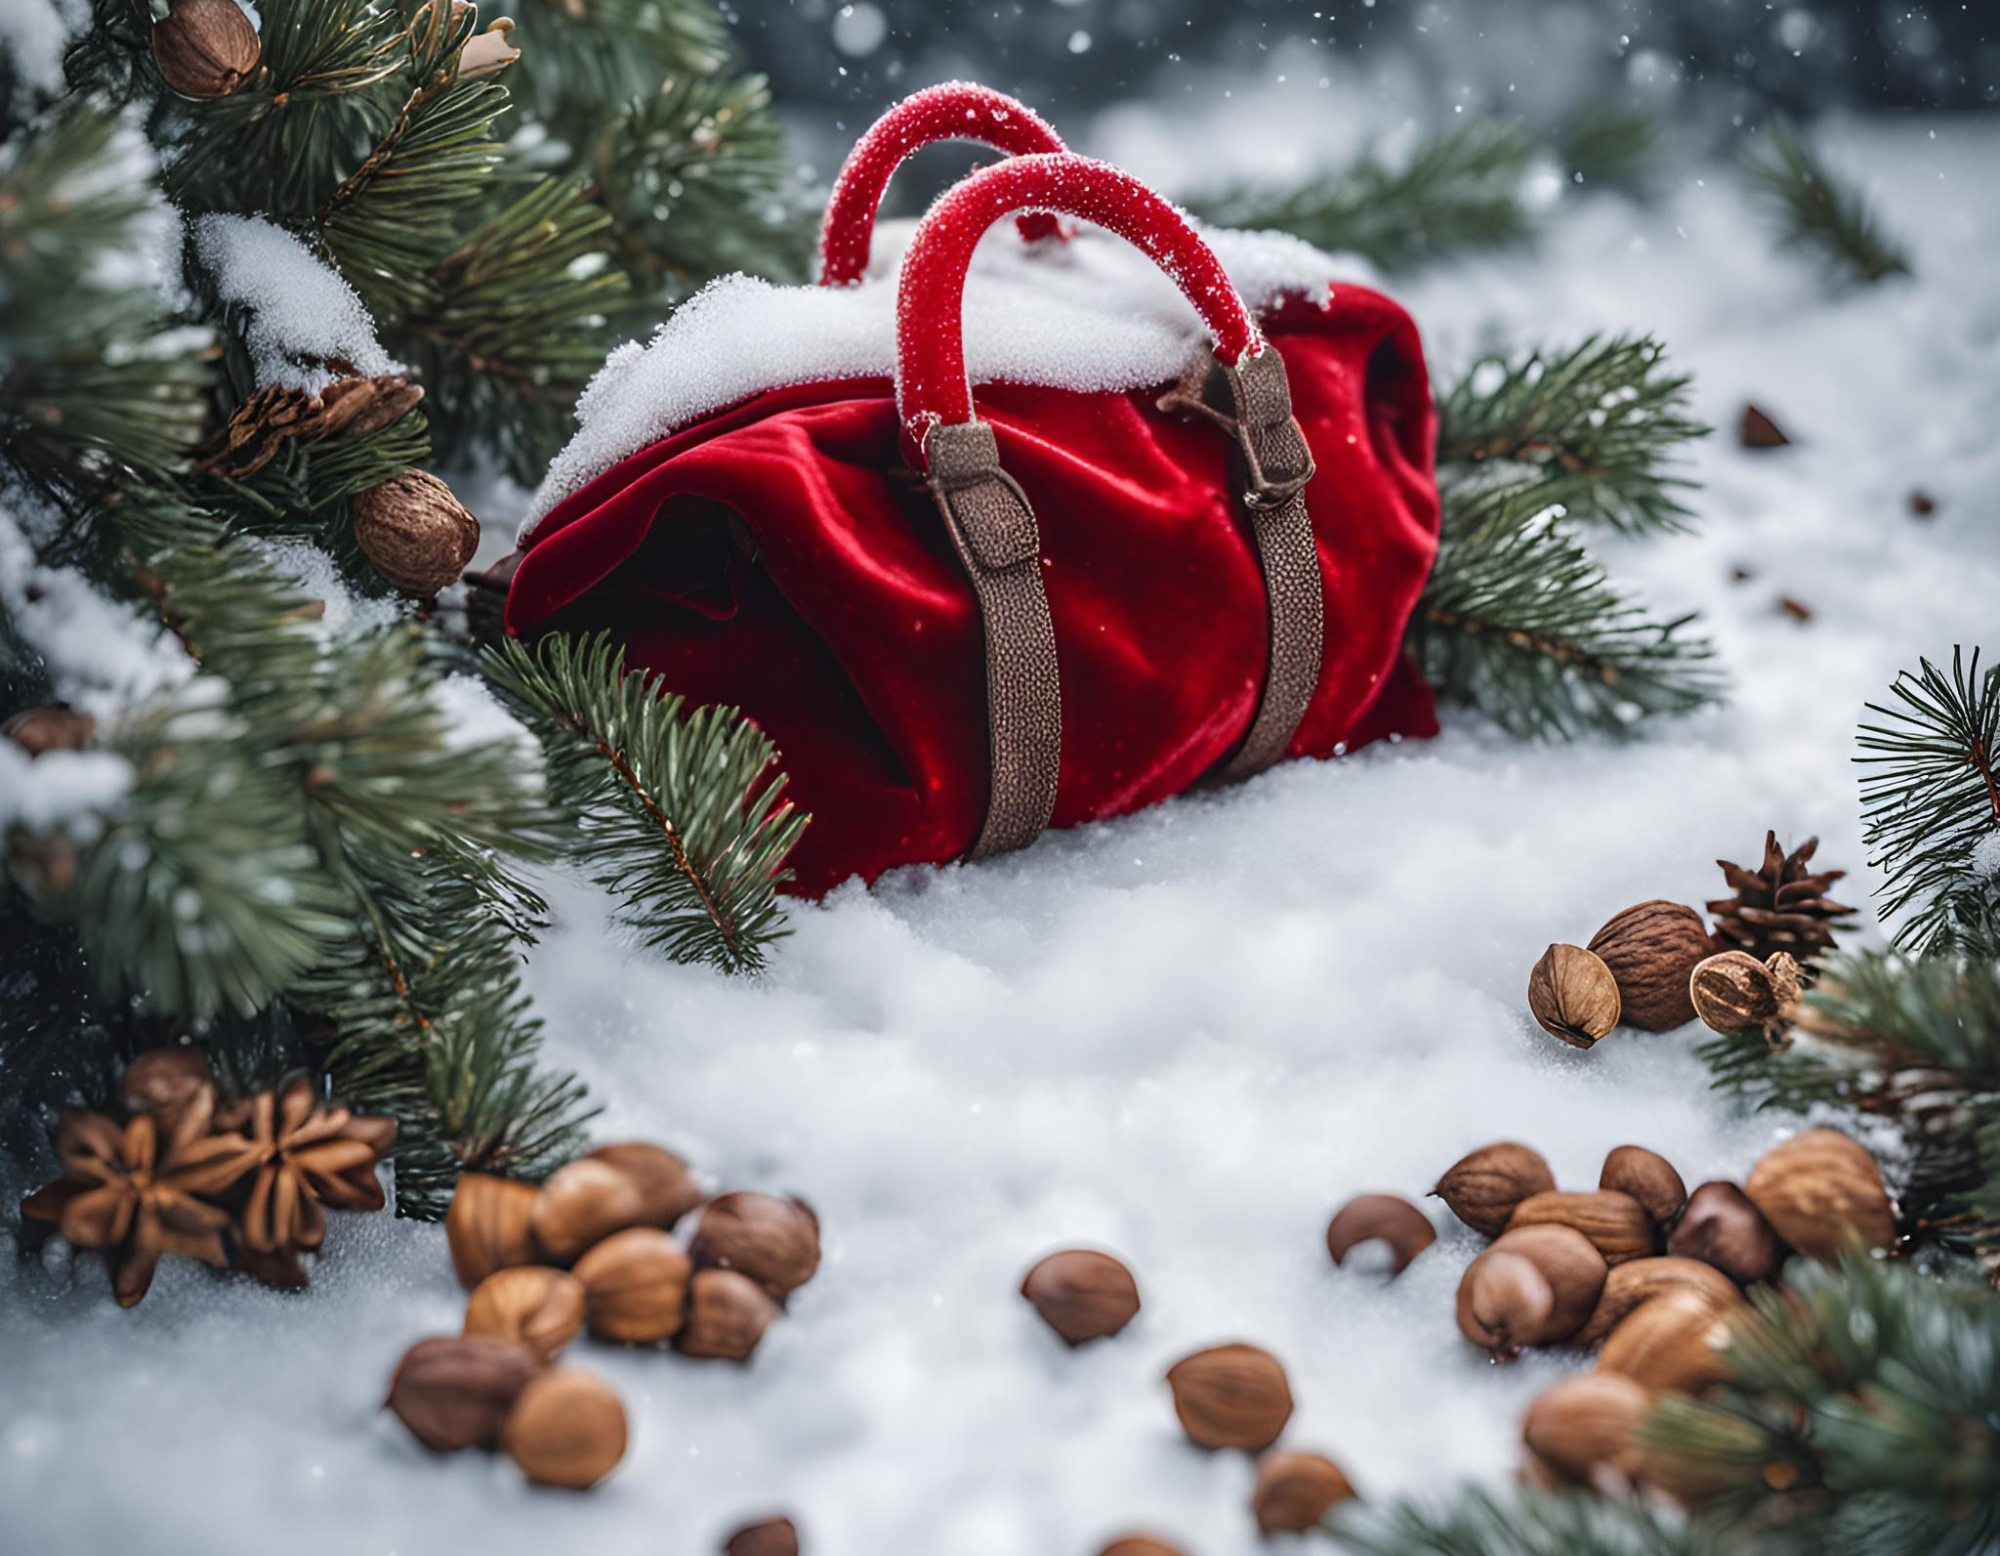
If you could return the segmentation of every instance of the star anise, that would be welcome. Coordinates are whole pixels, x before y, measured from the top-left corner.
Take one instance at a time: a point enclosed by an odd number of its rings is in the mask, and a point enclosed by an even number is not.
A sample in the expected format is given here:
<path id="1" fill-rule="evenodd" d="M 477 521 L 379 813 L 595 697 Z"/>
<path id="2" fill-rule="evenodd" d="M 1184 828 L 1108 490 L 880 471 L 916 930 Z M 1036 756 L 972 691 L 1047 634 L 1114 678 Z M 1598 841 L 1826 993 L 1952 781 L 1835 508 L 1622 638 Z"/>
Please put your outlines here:
<path id="1" fill-rule="evenodd" d="M 344 1106 L 324 1104 L 309 1077 L 296 1076 L 275 1091 L 266 1091 L 234 1106 L 229 1119 L 247 1132 L 255 1168 L 240 1216 L 244 1247 L 253 1255 L 279 1257 L 246 1261 L 256 1274 L 259 1266 L 275 1271 L 284 1266 L 284 1256 L 318 1249 L 326 1235 L 323 1209 L 381 1210 L 386 1200 L 374 1168 L 396 1138 L 394 1119 L 357 1115 Z"/>
<path id="2" fill-rule="evenodd" d="M 121 1306 L 132 1307 L 146 1295 L 161 1254 L 176 1254 L 220 1266 L 228 1263 L 224 1234 L 231 1218 L 209 1199 L 229 1189 L 256 1164 L 248 1143 L 238 1134 L 212 1132 L 214 1092 L 204 1085 L 191 1096 L 166 1130 L 151 1114 L 139 1113 L 122 1126 L 106 1116 L 78 1108 L 62 1111 L 55 1146 L 65 1175 L 22 1202 L 23 1216 L 52 1223 L 72 1245 L 102 1251 L 112 1266 L 114 1296 Z"/>

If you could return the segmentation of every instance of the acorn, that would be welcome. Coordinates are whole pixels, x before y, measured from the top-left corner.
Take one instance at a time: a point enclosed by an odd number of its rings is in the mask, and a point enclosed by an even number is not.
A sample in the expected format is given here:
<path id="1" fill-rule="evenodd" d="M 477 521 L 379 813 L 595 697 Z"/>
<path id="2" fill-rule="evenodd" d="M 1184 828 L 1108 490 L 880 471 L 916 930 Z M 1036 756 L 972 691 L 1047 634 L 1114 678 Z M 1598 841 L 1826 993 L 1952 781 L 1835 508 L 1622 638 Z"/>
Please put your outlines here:
<path id="1" fill-rule="evenodd" d="M 453 1452 L 471 1446 L 492 1447 L 497 1441 L 504 1421 L 525 1385 L 540 1372 L 541 1362 L 523 1345 L 489 1337 L 438 1337 L 417 1342 L 403 1355 L 392 1377 L 385 1404 L 423 1445 L 435 1452 Z"/>
<path id="2" fill-rule="evenodd" d="M 1529 1009 L 1543 1029 L 1570 1046 L 1587 1050 L 1618 1025 L 1622 1011 L 1619 987 L 1606 963 L 1592 950 L 1561 943 L 1550 945 L 1531 971 L 1527 993 Z"/>
<path id="3" fill-rule="evenodd" d="M 624 1142 L 601 1146 L 589 1152 L 585 1159 L 604 1162 L 624 1172 L 636 1184 L 643 1202 L 643 1225 L 671 1231 L 681 1218 L 701 1204 L 705 1196 L 682 1158 L 655 1145 L 642 1142 Z"/>
<path id="4" fill-rule="evenodd" d="M 1357 1495 L 1344 1473 L 1329 1459 L 1317 1453 L 1279 1450 L 1262 1456 L 1250 1507 L 1262 1534 L 1303 1532 L 1318 1524 L 1335 1504 Z"/>
<path id="5" fill-rule="evenodd" d="M 353 535 L 361 551 L 384 579 L 405 593 L 425 599 L 458 580 L 479 546 L 479 522 L 467 511 L 445 481 L 412 466 L 380 484 L 356 494 L 351 503 Z"/>
<path id="6" fill-rule="evenodd" d="M 1430 1193 L 1443 1199 L 1460 1221 L 1491 1238 L 1500 1235 L 1519 1202 L 1533 1195 L 1555 1189 L 1555 1180 L 1545 1160 L 1529 1147 L 1513 1142 L 1501 1142 L 1472 1151 L 1447 1170 Z"/>
<path id="7" fill-rule="evenodd" d="M 1895 1214 L 1877 1164 L 1867 1150 L 1848 1137 L 1831 1129 L 1815 1129 L 1802 1134 L 1770 1150 L 1750 1171 L 1743 1190 L 1783 1241 L 1798 1251 L 1822 1262 L 1832 1262 L 1854 1238 L 1867 1248 L 1887 1248 L 1895 1239 Z"/>
<path id="8" fill-rule="evenodd" d="M 1020 1291 L 1044 1321 L 1072 1347 L 1120 1332 L 1142 1306 L 1136 1284 L 1128 1268 L 1113 1256 L 1092 1250 L 1074 1249 L 1054 1253 L 1039 1261 L 1026 1275 Z"/>
<path id="9" fill-rule="evenodd" d="M 1619 1373 L 1601 1371 L 1566 1377 L 1548 1387 L 1531 1403 L 1522 1421 L 1522 1435 L 1530 1469 L 1549 1490 L 1575 1486 L 1609 1490 L 1636 1479 L 1644 1453 L 1634 1436 L 1652 1408 L 1653 1394 L 1644 1385 Z"/>
<path id="10" fill-rule="evenodd" d="M 584 1290 L 584 1319 L 593 1335 L 627 1344 L 652 1344 L 671 1337 L 682 1326 L 691 1262 L 687 1254 L 667 1233 L 654 1227 L 634 1227 L 613 1234 L 584 1253 L 572 1270 Z"/>
<path id="11" fill-rule="evenodd" d="M 532 1482 L 583 1491 L 601 1482 L 623 1458 L 629 1438 L 625 1412 L 617 1393 L 600 1378 L 578 1368 L 545 1370 L 525 1386 L 501 1429 L 500 1446 Z"/>
<path id="12" fill-rule="evenodd" d="M 1740 1290 L 1728 1274 L 1705 1261 L 1677 1256 L 1660 1256 L 1627 1261 L 1610 1270 L 1592 1314 L 1572 1339 L 1578 1347 L 1596 1346 L 1634 1309 L 1656 1296 L 1672 1290 L 1690 1290 L 1721 1311 L 1742 1301 Z"/>
<path id="13" fill-rule="evenodd" d="M 1435 1241 L 1436 1232 L 1423 1212 L 1408 1200 L 1394 1194 L 1364 1194 L 1349 1201 L 1332 1219 L 1326 1233 L 1328 1249 L 1335 1266 L 1341 1266 L 1350 1250 L 1366 1242 L 1379 1241 L 1388 1247 L 1391 1262 L 1389 1275 L 1399 1275 L 1415 1257 Z"/>
<path id="14" fill-rule="evenodd" d="M 444 1224 L 454 1270 L 461 1284 L 471 1290 L 496 1270 L 538 1263 L 539 1255 L 529 1227 L 539 1191 L 533 1184 L 469 1171 L 458 1178 Z"/>
<path id="15" fill-rule="evenodd" d="M 820 1261 L 819 1226 L 812 1209 L 799 1199 L 783 1200 L 763 1193 L 738 1192 L 721 1195 L 705 1206 L 688 1249 L 696 1267 L 740 1270 L 780 1299 L 812 1278 Z"/>
<path id="16" fill-rule="evenodd" d="M 1636 1198 L 1616 1191 L 1600 1190 L 1589 1192 L 1550 1191 L 1531 1196 L 1519 1203 L 1508 1223 L 1508 1231 L 1543 1224 L 1569 1226 L 1587 1237 L 1609 1265 L 1648 1256 L 1657 1250 L 1654 1224 Z"/>
<path id="17" fill-rule="evenodd" d="M 610 1163 L 585 1157 L 569 1163 L 550 1176 L 533 1204 L 530 1225 L 534 1240 L 547 1262 L 565 1266 L 612 1233 L 644 1223 L 647 1201 L 638 1181 Z"/>
<path id="18" fill-rule="evenodd" d="M 1293 1402 L 1285 1370 L 1275 1357 L 1255 1346 L 1235 1342 L 1198 1351 L 1177 1362 L 1166 1375 L 1178 1417 L 1189 1440 L 1211 1449 L 1229 1448 L 1264 1449 L 1277 1439 L 1292 1414 Z"/>
<path id="19" fill-rule="evenodd" d="M 1524 1347 L 1561 1343 L 1581 1328 L 1600 1296 L 1608 1272 L 1603 1257 L 1583 1234 L 1567 1226 L 1544 1224 L 1507 1232 L 1468 1266 L 1458 1287 L 1457 1314 L 1459 1326 L 1468 1339 L 1503 1360 L 1511 1360 Z"/>
<path id="20" fill-rule="evenodd" d="M 1727 1317 L 1707 1297 L 1689 1288 L 1662 1293 L 1636 1307 L 1612 1330 L 1599 1353 L 1598 1370 L 1622 1374 L 1650 1389 L 1697 1395 L 1732 1375 L 1722 1356 L 1721 1347 L 1728 1334 Z"/>
<path id="21" fill-rule="evenodd" d="M 1600 1189 L 1624 1193 L 1637 1201 L 1655 1226 L 1663 1229 L 1672 1225 L 1686 1203 L 1687 1193 L 1684 1181 L 1672 1164 L 1656 1152 L 1637 1145 L 1620 1145 L 1607 1154 L 1600 1173 Z"/>
<path id="22" fill-rule="evenodd" d="M 582 1283 L 571 1273 L 543 1266 L 519 1266 L 495 1271 L 474 1289 L 466 1311 L 463 1334 L 498 1338 L 522 1343 L 545 1363 L 552 1361 L 583 1327 L 586 1294 Z"/>
<path id="23" fill-rule="evenodd" d="M 770 1326 L 783 1312 L 775 1300 L 757 1283 L 733 1269 L 697 1269 L 689 1281 L 685 1322 L 675 1338 L 676 1348 L 688 1356 L 742 1361 L 749 1358 Z"/>
<path id="24" fill-rule="evenodd" d="M 165 17 L 154 23 L 151 34 L 152 52 L 164 82 L 179 95 L 195 99 L 214 99 L 233 94 L 258 67 L 262 56 L 259 32 L 233 0 L 173 0 Z"/>
<path id="25" fill-rule="evenodd" d="M 79 751 L 88 747 L 95 733 L 96 721 L 92 716 L 64 705 L 51 705 L 25 709 L 0 722 L 0 735 L 23 749 L 32 760 L 53 751 Z"/>
<path id="26" fill-rule="evenodd" d="M 1698 1186 L 1691 1194 L 1683 1214 L 1667 1241 L 1668 1253 L 1709 1263 L 1741 1285 L 1775 1279 L 1782 1267 L 1786 1249 L 1761 1211 L 1736 1184 L 1718 1179 Z"/>
<path id="27" fill-rule="evenodd" d="M 727 1538 L 722 1546 L 723 1556 L 799 1556 L 800 1544 L 796 1527 L 789 1518 L 780 1516 L 762 1520 L 740 1527 Z"/>
<path id="28" fill-rule="evenodd" d="M 1654 1032 L 1671 1030 L 1696 1018 L 1688 987 L 1694 968 L 1715 950 L 1704 920 L 1693 908 L 1656 898 L 1636 905 L 1614 916 L 1591 939 L 1588 949 L 1601 958 L 1617 982 L 1624 1022 Z"/>

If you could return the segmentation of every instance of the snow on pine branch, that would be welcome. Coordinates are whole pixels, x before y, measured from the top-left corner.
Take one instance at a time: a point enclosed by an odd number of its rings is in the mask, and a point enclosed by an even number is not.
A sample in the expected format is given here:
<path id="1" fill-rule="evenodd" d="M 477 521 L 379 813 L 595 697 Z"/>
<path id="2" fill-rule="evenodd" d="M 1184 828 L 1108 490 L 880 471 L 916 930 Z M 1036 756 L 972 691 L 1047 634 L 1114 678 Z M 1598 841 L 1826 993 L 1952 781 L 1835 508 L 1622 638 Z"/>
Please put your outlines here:
<path id="1" fill-rule="evenodd" d="M 195 244 L 201 263 L 210 272 L 222 301 L 248 312 L 245 336 L 260 386 L 278 385 L 318 392 L 336 376 L 329 364 L 346 364 L 341 373 L 371 376 L 400 370 L 377 340 L 373 319 L 353 288 L 293 235 L 265 218 L 219 214 L 202 217 L 195 225 Z"/>

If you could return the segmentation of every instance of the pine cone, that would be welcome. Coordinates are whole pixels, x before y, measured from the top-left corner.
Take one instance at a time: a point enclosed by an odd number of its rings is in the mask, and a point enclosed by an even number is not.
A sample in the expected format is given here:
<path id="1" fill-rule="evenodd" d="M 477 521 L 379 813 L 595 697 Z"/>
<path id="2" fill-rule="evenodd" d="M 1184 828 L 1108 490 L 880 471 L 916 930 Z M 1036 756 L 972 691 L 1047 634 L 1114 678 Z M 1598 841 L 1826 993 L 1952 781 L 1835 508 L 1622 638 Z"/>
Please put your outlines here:
<path id="1" fill-rule="evenodd" d="M 240 404 L 225 428 L 204 445 L 195 472 L 225 479 L 244 479 L 270 463 L 286 441 L 363 436 L 388 426 L 406 414 L 423 398 L 423 390 L 399 374 L 338 379 L 316 395 L 275 385 L 258 390 Z"/>
<path id="2" fill-rule="evenodd" d="M 1787 952 L 1803 964 L 1835 945 L 1834 931 L 1845 926 L 1839 921 L 1857 911 L 1825 896 L 1828 887 L 1847 873 L 1839 870 L 1807 874 L 1807 866 L 1818 846 L 1818 838 L 1810 838 L 1787 856 L 1772 831 L 1767 834 L 1762 866 L 1754 873 L 1724 859 L 1717 862 L 1737 895 L 1705 904 L 1715 917 L 1718 948 L 1743 950 L 1761 961 L 1778 952 Z"/>

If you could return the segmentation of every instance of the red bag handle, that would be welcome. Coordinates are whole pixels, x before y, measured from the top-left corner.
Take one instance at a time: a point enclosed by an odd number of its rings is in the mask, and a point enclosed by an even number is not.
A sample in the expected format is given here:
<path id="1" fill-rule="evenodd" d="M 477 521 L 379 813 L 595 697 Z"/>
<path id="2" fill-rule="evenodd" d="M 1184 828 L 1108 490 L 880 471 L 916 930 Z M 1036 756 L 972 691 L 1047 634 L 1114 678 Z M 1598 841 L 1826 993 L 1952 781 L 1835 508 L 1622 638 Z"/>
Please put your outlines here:
<path id="1" fill-rule="evenodd" d="M 984 234 L 999 218 L 1027 207 L 1058 212 L 1101 225 L 1137 246 L 1165 271 L 1194 306 L 1214 336 L 1216 357 L 1229 366 L 1264 350 L 1254 318 L 1211 249 L 1174 207 L 1135 178 L 1106 163 L 1068 153 L 1019 156 L 974 173 L 939 198 L 917 229 L 903 260 L 898 296 L 897 389 L 903 430 L 920 459 L 930 429 L 974 420 L 972 397 L 964 363 L 962 321 L 963 288 L 973 251 Z"/>
<path id="2" fill-rule="evenodd" d="M 970 140 L 1014 155 L 1064 152 L 1066 148 L 1057 133 L 1034 112 L 1007 95 L 971 83 L 951 82 L 919 91 L 888 110 L 856 143 L 834 184 L 820 238 L 821 286 L 845 285 L 860 279 L 868 267 L 876 212 L 892 174 L 907 157 L 925 145 L 948 140 Z M 1021 216 L 1017 224 L 1024 241 L 1060 234 L 1060 222 L 1051 214 L 1036 212 Z"/>

